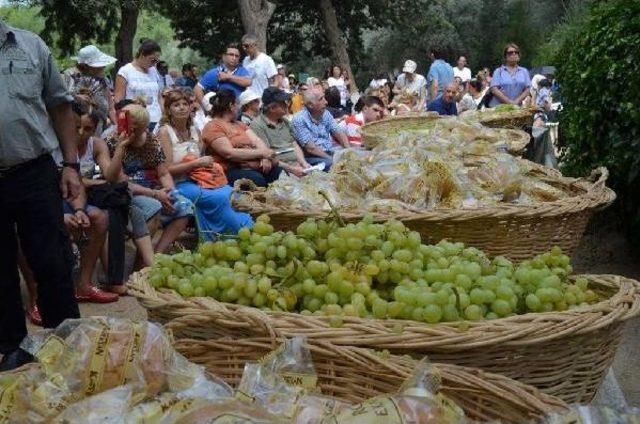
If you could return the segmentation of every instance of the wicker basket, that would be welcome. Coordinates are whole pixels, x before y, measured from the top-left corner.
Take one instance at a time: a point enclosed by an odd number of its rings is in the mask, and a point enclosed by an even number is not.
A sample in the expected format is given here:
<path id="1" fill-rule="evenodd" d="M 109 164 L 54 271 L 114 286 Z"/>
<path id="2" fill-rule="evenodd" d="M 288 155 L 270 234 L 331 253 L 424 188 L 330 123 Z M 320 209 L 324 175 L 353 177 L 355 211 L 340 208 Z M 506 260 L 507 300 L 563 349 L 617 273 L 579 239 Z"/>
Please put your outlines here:
<path id="1" fill-rule="evenodd" d="M 518 109 L 520 110 L 497 112 L 490 109 L 486 111 L 480 111 L 466 115 L 464 119 L 476 120 L 487 127 L 497 128 L 521 129 L 526 125 L 531 125 L 533 122 L 533 117 L 535 113 L 535 109 L 531 108 Z"/>
<path id="2" fill-rule="evenodd" d="M 183 298 L 171 290 L 156 291 L 147 283 L 145 271 L 133 275 L 129 282 L 129 290 L 148 311 L 150 319 L 166 323 L 174 319 L 193 314 L 206 322 L 214 320 L 220 325 L 194 325 L 184 330 L 184 336 L 202 340 L 213 340 L 223 337 L 244 338 L 267 334 L 274 339 L 304 334 L 310 341 L 324 341 L 343 346 L 356 346 L 377 349 L 387 349 L 393 353 L 417 356 L 428 355 L 432 360 L 477 368 L 507 376 L 537 387 L 568 402 L 586 403 L 591 400 L 614 357 L 625 321 L 640 312 L 640 283 L 623 277 L 607 275 L 583 275 L 588 279 L 590 288 L 598 292 L 604 300 L 596 304 L 570 311 L 521 315 L 490 321 L 459 323 L 445 323 L 434 325 L 404 320 L 381 320 L 344 317 L 344 326 L 332 329 L 328 317 L 311 316 L 282 312 L 266 312 L 253 308 L 219 302 L 212 298 Z"/>
<path id="3" fill-rule="evenodd" d="M 459 241 L 482 250 L 490 256 L 502 255 L 518 261 L 530 258 L 555 246 L 561 247 L 570 257 L 578 246 L 589 220 L 594 213 L 612 203 L 616 194 L 605 185 L 608 175 L 606 168 L 600 168 L 594 171 L 590 177 L 578 179 L 564 177 L 557 171 L 529 162 L 530 167 L 537 169 L 540 175 L 572 192 L 574 196 L 551 202 L 542 202 L 527 205 L 517 204 L 504 204 L 476 209 L 438 209 L 416 212 L 408 210 L 388 212 L 379 212 L 372 214 L 375 220 L 382 221 L 393 218 L 403 221 L 408 228 L 420 232 L 424 243 L 436 243 L 443 239 Z M 232 202 L 237 209 L 248 212 L 255 216 L 266 214 L 270 215 L 272 225 L 278 230 L 293 230 L 307 218 L 325 218 L 328 212 L 317 210 L 300 210 L 267 205 L 264 199 L 264 190 L 241 192 Z M 345 221 L 356 221 L 362 218 L 365 212 L 340 212 Z"/>
<path id="4" fill-rule="evenodd" d="M 543 417 L 553 411 L 563 410 L 566 406 L 559 398 L 545 394 L 532 387 L 499 375 L 449 364 L 437 364 L 442 376 L 442 392 L 462 407 L 469 418 L 482 421 L 495 420 L 517 423 Z M 318 384 L 323 394 L 353 403 L 357 403 L 378 395 L 396 392 L 402 383 L 415 369 L 417 361 L 407 356 L 379 355 L 368 349 L 332 345 L 328 343 L 319 342 L 309 345 L 318 377 Z M 245 363 L 258 360 L 276 348 L 284 340 L 267 337 L 260 338 L 203 340 L 182 338 L 185 329 L 195 325 L 217 326 L 217 322 L 208 322 L 187 315 L 166 325 L 176 337 L 175 348 L 191 361 L 203 365 L 211 372 L 235 387 L 240 381 Z"/>
<path id="5" fill-rule="evenodd" d="M 408 126 L 419 127 L 420 130 L 426 130 L 433 126 L 437 121 L 444 120 L 452 120 L 457 119 L 452 117 L 443 117 L 434 112 L 423 113 L 389 118 L 364 125 L 361 129 L 363 144 L 365 148 L 371 149 L 388 139 L 390 135 L 395 135 Z M 506 142 L 508 151 L 513 154 L 518 155 L 522 154 L 530 141 L 530 135 L 519 129 L 500 129 L 499 132 Z"/>
<path id="6" fill-rule="evenodd" d="M 425 113 L 406 115 L 407 116 L 392 117 L 363 125 L 360 129 L 364 147 L 370 149 L 385 141 L 390 134 L 394 134 L 401 130 L 408 125 L 419 125 L 425 129 L 429 128 L 437 121 L 441 119 L 453 119 L 451 118 L 441 118 L 437 112 L 423 112 Z"/>

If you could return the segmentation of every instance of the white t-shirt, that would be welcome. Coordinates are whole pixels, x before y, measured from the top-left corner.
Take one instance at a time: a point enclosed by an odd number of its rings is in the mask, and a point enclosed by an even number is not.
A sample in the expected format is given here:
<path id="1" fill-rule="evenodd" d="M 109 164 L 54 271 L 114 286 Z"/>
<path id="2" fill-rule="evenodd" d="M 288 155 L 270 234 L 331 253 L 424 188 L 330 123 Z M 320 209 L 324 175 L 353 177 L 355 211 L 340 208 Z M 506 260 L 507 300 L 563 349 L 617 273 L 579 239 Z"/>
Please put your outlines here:
<path id="1" fill-rule="evenodd" d="M 343 77 L 336 78 L 332 77 L 327 78 L 327 84 L 330 88 L 334 86 L 337 87 L 340 93 L 341 101 L 341 105 L 345 107 L 348 96 L 348 91 Z"/>
<path id="2" fill-rule="evenodd" d="M 454 77 L 458 77 L 463 81 L 461 82 L 466 82 L 470 80 L 471 78 L 471 72 L 469 68 L 465 67 L 461 70 L 456 66 L 454 66 L 453 69 Z"/>
<path id="3" fill-rule="evenodd" d="M 160 77 L 154 67 L 150 68 L 147 73 L 142 72 L 135 68 L 131 62 L 119 69 L 117 74 L 123 77 L 127 81 L 125 96 L 126 99 L 134 99 L 140 97 L 145 99 L 150 117 L 150 122 L 157 122 L 161 119 L 162 115 L 161 107 L 159 103 L 159 98 L 160 87 L 158 83 Z"/>
<path id="4" fill-rule="evenodd" d="M 274 77 L 278 72 L 275 64 L 272 58 L 266 54 L 261 52 L 253 60 L 248 56 L 245 57 L 242 65 L 248 71 L 252 78 L 252 83 L 250 87 L 256 93 L 261 96 L 263 92 L 269 85 L 268 79 Z"/>

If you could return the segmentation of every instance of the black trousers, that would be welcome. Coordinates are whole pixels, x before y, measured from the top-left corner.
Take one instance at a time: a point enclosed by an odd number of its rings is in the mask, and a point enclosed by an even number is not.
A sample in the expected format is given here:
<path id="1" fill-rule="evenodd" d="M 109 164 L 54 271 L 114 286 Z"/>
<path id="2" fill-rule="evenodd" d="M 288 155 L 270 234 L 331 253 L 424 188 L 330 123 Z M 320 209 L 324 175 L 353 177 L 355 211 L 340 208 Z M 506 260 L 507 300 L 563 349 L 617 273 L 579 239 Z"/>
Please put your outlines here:
<path id="1" fill-rule="evenodd" d="M 62 199 L 59 187 L 59 175 L 53 160 L 48 154 L 22 166 L 16 171 L 0 175 L 0 353 L 7 353 L 17 348 L 27 333 L 21 297 L 20 282 L 17 265 L 17 237 L 37 282 L 38 304 L 43 320 L 43 327 L 54 328 L 67 318 L 79 318 L 79 310 L 74 295 L 74 284 L 72 278 L 73 256 L 71 250 L 69 235 L 64 225 L 62 207 Z"/>

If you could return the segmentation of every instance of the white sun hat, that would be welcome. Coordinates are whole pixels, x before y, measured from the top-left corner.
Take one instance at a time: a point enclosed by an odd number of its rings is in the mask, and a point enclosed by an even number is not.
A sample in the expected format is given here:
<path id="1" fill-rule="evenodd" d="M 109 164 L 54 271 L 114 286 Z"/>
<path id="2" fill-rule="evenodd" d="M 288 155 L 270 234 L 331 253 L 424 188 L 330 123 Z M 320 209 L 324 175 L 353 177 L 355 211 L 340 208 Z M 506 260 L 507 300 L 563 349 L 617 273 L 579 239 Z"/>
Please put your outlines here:
<path id="1" fill-rule="evenodd" d="M 242 92 L 238 98 L 238 101 L 241 107 L 244 106 L 253 101 L 261 98 L 261 96 L 259 95 L 254 91 L 250 89 L 246 89 L 246 90 Z"/>
<path id="2" fill-rule="evenodd" d="M 84 64 L 90 67 L 95 68 L 99 68 L 108 66 L 116 62 L 116 58 L 106 54 L 99 50 L 95 45 L 89 45 L 84 47 L 79 50 L 77 56 L 72 59 L 76 60 L 78 64 Z"/>
<path id="3" fill-rule="evenodd" d="M 408 73 L 415 73 L 415 72 L 417 68 L 417 63 L 412 60 L 408 60 L 404 62 L 403 70 L 401 71 Z"/>

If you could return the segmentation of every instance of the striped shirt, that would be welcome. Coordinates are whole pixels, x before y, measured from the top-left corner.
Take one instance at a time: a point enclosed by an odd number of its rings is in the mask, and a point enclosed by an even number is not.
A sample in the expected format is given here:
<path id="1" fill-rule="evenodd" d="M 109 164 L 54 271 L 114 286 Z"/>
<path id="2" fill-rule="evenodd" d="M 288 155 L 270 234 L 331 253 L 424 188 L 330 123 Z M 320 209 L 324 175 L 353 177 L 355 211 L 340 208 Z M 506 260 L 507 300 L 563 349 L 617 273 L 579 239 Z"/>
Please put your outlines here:
<path id="1" fill-rule="evenodd" d="M 362 137 L 360 132 L 360 128 L 364 125 L 364 118 L 362 112 L 355 115 L 349 115 L 339 124 L 341 129 L 347 136 L 347 138 L 350 144 L 360 146 L 362 143 Z"/>

